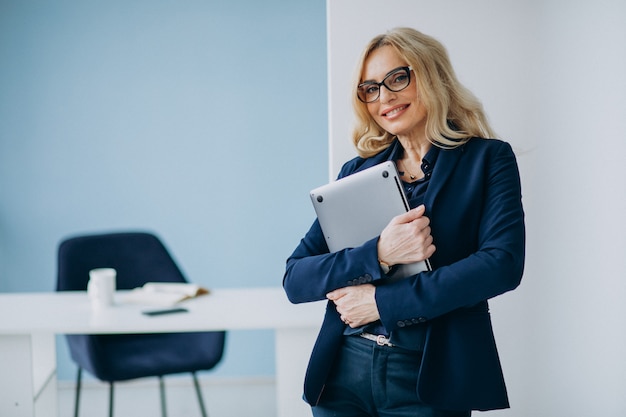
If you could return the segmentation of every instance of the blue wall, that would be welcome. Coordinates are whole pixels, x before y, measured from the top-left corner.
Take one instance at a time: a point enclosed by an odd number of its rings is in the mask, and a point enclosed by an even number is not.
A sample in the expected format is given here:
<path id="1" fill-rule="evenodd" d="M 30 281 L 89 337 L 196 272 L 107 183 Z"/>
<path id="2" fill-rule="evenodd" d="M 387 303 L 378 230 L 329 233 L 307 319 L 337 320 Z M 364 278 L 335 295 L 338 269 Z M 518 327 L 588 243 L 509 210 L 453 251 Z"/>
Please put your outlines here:
<path id="1" fill-rule="evenodd" d="M 212 288 L 280 286 L 285 261 L 314 217 L 307 191 L 327 180 L 326 32 L 325 0 L 133 1 L 38 1 L 0 0 L 0 292 L 54 290 L 57 244 L 63 237 L 77 233 L 137 228 L 154 230 L 164 239 L 190 280 Z M 272 332 L 231 332 L 226 357 L 217 375 L 273 375 Z M 59 378 L 66 379 L 74 377 L 62 337 L 58 339 Z"/>

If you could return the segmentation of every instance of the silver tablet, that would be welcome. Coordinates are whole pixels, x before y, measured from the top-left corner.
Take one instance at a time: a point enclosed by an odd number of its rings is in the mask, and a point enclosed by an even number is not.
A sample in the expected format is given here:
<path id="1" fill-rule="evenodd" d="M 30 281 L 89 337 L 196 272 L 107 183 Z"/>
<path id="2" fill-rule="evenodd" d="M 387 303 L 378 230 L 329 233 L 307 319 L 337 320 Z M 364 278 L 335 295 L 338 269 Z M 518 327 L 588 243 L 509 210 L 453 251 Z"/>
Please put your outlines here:
<path id="1" fill-rule="evenodd" d="M 334 252 L 347 248 L 357 247 L 378 236 L 393 217 L 410 210 L 394 161 L 387 161 L 312 190 L 310 196 L 327 243 L 330 251 Z M 416 274 L 425 270 L 430 270 L 429 263 L 425 261 L 409 265 L 402 265 L 398 267 L 393 275 L 407 276 Z"/>

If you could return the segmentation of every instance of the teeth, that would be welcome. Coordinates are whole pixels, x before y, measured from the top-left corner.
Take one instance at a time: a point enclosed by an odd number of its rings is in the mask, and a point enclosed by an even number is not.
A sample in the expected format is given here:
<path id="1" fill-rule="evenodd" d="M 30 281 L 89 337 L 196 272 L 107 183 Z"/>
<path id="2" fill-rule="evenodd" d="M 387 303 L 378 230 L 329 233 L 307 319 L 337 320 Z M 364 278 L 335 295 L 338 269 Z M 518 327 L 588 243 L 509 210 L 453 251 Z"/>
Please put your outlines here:
<path id="1" fill-rule="evenodd" d="M 386 112 L 386 116 L 392 116 L 405 109 L 406 107 L 407 106 L 402 106 L 404 107 L 397 108 L 387 113 Z"/>

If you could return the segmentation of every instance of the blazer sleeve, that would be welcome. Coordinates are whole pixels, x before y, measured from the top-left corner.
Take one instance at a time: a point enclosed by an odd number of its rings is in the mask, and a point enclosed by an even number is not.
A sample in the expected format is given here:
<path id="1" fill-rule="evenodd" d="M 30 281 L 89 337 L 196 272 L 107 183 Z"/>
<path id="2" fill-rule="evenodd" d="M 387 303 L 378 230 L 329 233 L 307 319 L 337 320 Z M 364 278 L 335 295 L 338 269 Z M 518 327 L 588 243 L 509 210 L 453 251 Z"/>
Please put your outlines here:
<path id="1" fill-rule="evenodd" d="M 525 252 L 525 235 L 524 216 L 521 200 L 521 187 L 517 164 L 511 146 L 505 142 L 491 139 L 471 141 L 462 149 L 457 150 L 460 156 L 453 167 L 447 165 L 446 159 L 442 154 L 434 167 L 451 171 L 445 183 L 437 194 L 429 200 L 427 191 L 426 203 L 429 214 L 436 252 L 431 259 L 434 269 L 408 278 L 377 287 L 376 298 L 382 322 L 389 331 L 413 323 L 422 323 L 457 309 L 471 306 L 517 287 L 522 277 Z M 433 181 L 438 173 L 433 172 Z"/>
<path id="2" fill-rule="evenodd" d="M 283 286 L 289 300 L 293 303 L 298 303 L 323 300 L 328 292 L 347 286 L 371 283 L 382 279 L 383 275 L 378 262 L 377 244 L 378 236 L 358 247 L 345 249 L 334 253 L 330 253 L 318 220 L 315 220 L 313 224 L 287 261 L 285 274 L 283 280 Z M 365 159 L 361 158 L 356 158 L 343 165 L 338 177 L 341 178 L 385 160 L 384 158 Z"/>

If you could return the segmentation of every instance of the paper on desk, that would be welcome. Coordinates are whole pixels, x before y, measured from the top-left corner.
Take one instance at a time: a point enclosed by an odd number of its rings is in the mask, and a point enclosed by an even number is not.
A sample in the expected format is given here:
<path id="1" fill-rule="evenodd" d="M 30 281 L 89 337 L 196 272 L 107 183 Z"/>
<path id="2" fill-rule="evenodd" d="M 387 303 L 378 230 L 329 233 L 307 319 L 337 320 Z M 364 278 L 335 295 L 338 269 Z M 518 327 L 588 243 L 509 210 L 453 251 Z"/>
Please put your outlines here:
<path id="1" fill-rule="evenodd" d="M 184 300 L 210 293 L 207 289 L 195 284 L 185 283 L 176 283 L 148 282 L 141 287 L 133 290 L 124 296 L 124 301 L 126 302 L 165 307 L 174 305 Z"/>

